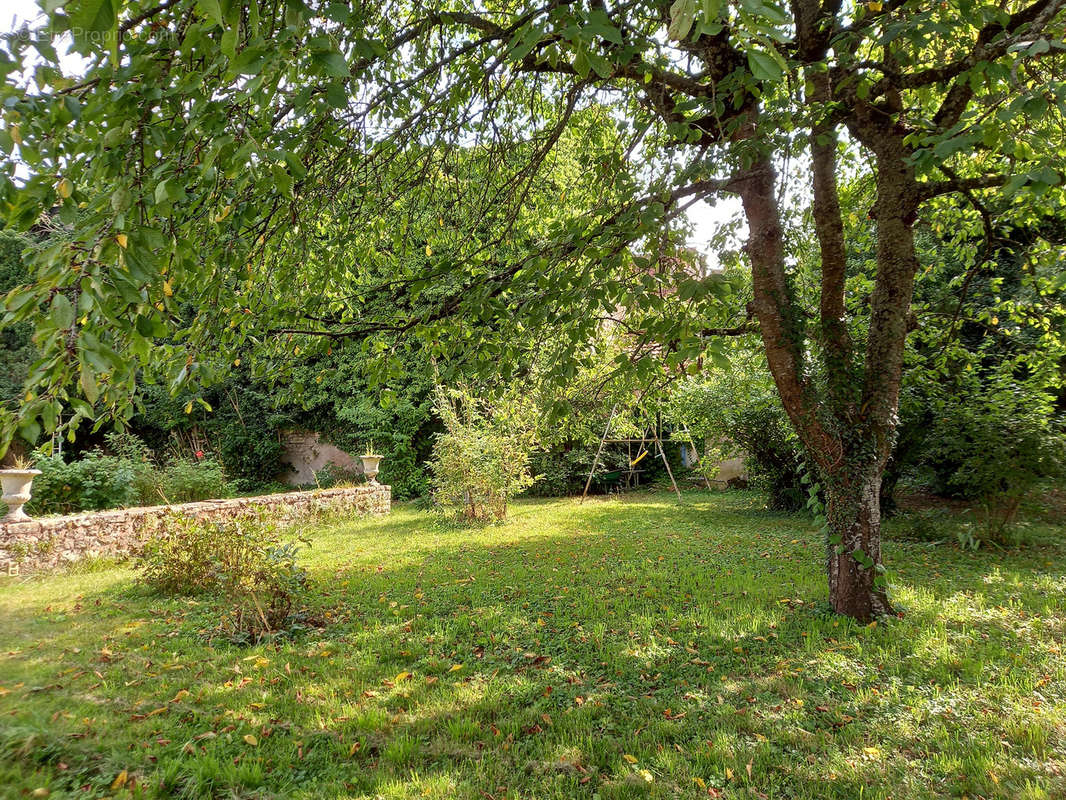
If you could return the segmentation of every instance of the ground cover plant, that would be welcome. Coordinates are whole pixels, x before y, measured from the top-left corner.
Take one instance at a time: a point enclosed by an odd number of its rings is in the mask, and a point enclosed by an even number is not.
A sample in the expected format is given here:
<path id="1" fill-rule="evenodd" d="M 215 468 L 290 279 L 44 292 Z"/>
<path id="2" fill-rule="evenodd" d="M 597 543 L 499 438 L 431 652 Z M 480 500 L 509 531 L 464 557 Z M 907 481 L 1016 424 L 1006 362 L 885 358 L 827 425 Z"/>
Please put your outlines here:
<path id="1" fill-rule="evenodd" d="M 242 647 L 209 638 L 219 620 L 209 599 L 152 595 L 126 566 L 100 565 L 67 574 L 3 581 L 0 591 L 0 796 L 152 797 L 725 798 L 1054 798 L 1066 795 L 1066 543 L 1061 526 L 1035 522 L 1029 548 L 978 551 L 891 536 L 897 521 L 888 524 L 893 603 L 905 614 L 865 625 L 829 613 L 820 563 L 825 545 L 804 516 L 766 513 L 761 494 L 691 492 L 681 505 L 668 493 L 636 493 L 608 499 L 516 501 L 505 524 L 480 528 L 452 526 L 405 505 L 383 519 L 326 521 L 311 531 L 300 561 L 311 577 L 310 604 L 323 626 L 292 638 Z"/>

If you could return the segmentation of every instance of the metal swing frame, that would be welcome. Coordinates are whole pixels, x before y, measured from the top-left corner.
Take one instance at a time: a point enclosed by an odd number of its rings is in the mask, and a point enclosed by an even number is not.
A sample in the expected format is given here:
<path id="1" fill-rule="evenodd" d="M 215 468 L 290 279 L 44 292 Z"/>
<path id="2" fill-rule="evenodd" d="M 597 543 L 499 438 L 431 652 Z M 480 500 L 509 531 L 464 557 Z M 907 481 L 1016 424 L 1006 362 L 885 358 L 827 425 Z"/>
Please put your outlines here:
<path id="1" fill-rule="evenodd" d="M 650 428 L 652 435 L 649 439 L 647 435 L 649 427 L 645 426 L 640 439 L 632 437 L 622 438 L 613 438 L 609 436 L 612 423 L 617 411 L 617 402 L 613 407 L 593 461 L 581 498 L 580 503 L 583 503 L 587 496 L 596 470 L 600 463 L 600 457 L 606 443 L 626 444 L 629 449 L 629 468 L 627 472 L 627 489 L 630 480 L 639 475 L 640 470 L 634 469 L 636 465 L 650 451 L 649 446 L 653 444 L 656 448 L 658 457 L 662 459 L 673 488 L 680 502 L 682 498 L 681 493 L 677 485 L 663 447 L 660 435 L 660 424 L 658 415 Z M 632 447 L 633 443 L 638 443 L 644 452 L 639 451 L 636 460 L 632 456 Z"/>

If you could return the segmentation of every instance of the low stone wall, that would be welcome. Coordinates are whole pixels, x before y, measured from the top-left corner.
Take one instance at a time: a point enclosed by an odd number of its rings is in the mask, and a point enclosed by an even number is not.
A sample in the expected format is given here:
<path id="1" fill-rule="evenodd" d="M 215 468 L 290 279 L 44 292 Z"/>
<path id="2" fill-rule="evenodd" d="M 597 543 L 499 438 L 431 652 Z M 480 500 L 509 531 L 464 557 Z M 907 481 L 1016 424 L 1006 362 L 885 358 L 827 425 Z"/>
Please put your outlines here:
<path id="1" fill-rule="evenodd" d="M 34 519 L 15 523 L 0 523 L 0 574 L 15 575 L 21 572 L 50 569 L 90 556 L 120 557 L 138 552 L 148 534 L 149 522 L 170 513 L 182 513 L 204 519 L 225 519 L 246 508 L 266 509 L 292 519 L 308 516 L 321 511 L 369 514 L 387 514 L 391 507 L 391 486 L 364 484 L 356 487 L 286 493 L 243 498 L 225 499 L 175 505 L 129 508 Z"/>

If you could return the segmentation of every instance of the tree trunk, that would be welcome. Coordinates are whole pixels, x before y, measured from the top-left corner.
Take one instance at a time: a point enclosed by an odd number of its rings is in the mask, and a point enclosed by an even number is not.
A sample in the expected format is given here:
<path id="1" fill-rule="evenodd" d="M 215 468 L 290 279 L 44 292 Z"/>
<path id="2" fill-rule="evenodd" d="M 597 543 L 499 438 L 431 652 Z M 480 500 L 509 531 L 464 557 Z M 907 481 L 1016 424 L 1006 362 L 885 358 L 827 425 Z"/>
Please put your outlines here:
<path id="1" fill-rule="evenodd" d="M 881 468 L 879 464 L 867 466 L 842 479 L 831 480 L 826 491 L 827 515 L 830 532 L 827 556 L 830 601 L 835 611 L 862 621 L 869 621 L 879 616 L 894 613 L 888 600 L 882 576 L 880 540 L 880 501 Z M 846 474 L 849 466 L 845 463 L 840 470 Z"/>

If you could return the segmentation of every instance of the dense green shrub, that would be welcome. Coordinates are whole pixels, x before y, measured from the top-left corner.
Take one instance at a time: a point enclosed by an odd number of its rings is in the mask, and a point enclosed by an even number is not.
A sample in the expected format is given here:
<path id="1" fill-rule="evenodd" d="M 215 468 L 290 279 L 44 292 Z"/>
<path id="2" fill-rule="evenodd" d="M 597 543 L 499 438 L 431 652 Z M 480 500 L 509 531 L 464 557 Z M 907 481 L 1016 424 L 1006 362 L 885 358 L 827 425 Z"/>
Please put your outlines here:
<path id="1" fill-rule="evenodd" d="M 530 460 L 530 470 L 536 481 L 526 492 L 529 496 L 546 497 L 567 496 L 579 494 L 583 491 L 596 453 L 596 446 L 550 451 L 537 451 L 532 454 Z M 628 455 L 612 448 L 605 448 L 600 457 L 597 473 L 601 474 L 628 468 Z"/>
<path id="2" fill-rule="evenodd" d="M 444 431 L 436 436 L 431 463 L 434 502 L 449 515 L 464 521 L 502 520 L 506 515 L 508 501 L 534 483 L 529 468 L 533 437 L 532 428 L 524 423 L 521 411 L 511 403 L 502 403 L 494 408 L 465 389 L 449 390 L 439 389 L 436 394 L 435 408 L 444 426 Z"/>
<path id="3" fill-rule="evenodd" d="M 190 502 L 225 497 L 233 494 L 220 464 L 209 456 L 191 459 L 173 459 L 161 468 L 155 464 L 145 443 L 129 432 L 112 432 L 105 437 L 108 452 L 96 448 L 83 454 L 79 459 L 68 461 L 61 455 L 39 455 L 35 465 L 43 472 L 34 480 L 32 501 L 27 506 L 29 513 L 41 514 L 66 513 L 143 505 Z"/>
<path id="4" fill-rule="evenodd" d="M 998 544 L 1012 544 L 1011 530 L 1022 502 L 1028 493 L 1044 480 L 1058 478 L 1066 474 L 1066 439 L 1062 423 L 1036 395 L 1011 381 L 1002 381 L 995 385 L 981 384 L 980 391 L 957 393 L 945 398 L 929 435 L 929 460 L 937 463 L 945 474 L 945 488 L 954 496 L 976 499 L 983 529 L 976 535 Z"/>
<path id="5" fill-rule="evenodd" d="M 278 521 L 250 509 L 227 520 L 200 520 L 182 515 L 163 518 L 136 561 L 144 583 L 156 591 L 171 594 L 211 594 L 221 599 L 219 631 L 234 641 L 255 642 L 284 630 L 292 624 L 294 611 L 307 593 L 307 574 L 296 562 L 298 549 L 294 541 L 284 541 Z"/>
<path id="6" fill-rule="evenodd" d="M 171 460 L 162 471 L 161 491 L 168 503 L 178 503 L 193 502 L 230 496 L 233 492 L 227 484 L 225 475 L 220 463 L 211 457 L 205 456 L 193 460 L 180 458 Z"/>
<path id="7" fill-rule="evenodd" d="M 135 469 L 133 463 L 125 459 L 107 455 L 97 449 L 87 453 L 80 459 L 67 463 L 61 455 L 39 456 L 35 465 L 43 473 L 35 478 L 32 489 L 32 499 L 27 505 L 28 512 L 35 515 L 72 513 L 87 510 L 97 510 L 130 506 L 138 503 L 137 487 L 135 483 Z"/>
<path id="8" fill-rule="evenodd" d="M 6 325 L 0 333 L 0 404 L 14 410 L 23 394 L 23 386 L 30 366 L 37 357 L 37 351 L 32 342 L 33 325 L 24 322 Z M 28 282 L 30 277 L 23 261 L 22 253 L 31 244 L 29 239 L 12 231 L 0 230 L 0 295 L 5 294 L 15 287 Z"/>
<path id="9" fill-rule="evenodd" d="M 192 398 L 185 396 L 172 397 L 160 386 L 147 386 L 143 392 L 143 410 L 131 422 L 131 427 L 148 442 L 155 453 L 168 455 L 172 461 L 199 463 L 194 454 L 199 448 L 208 451 L 236 492 L 253 493 L 273 486 L 286 469 L 281 460 L 284 450 L 281 440 L 281 430 L 295 425 L 291 409 L 280 409 L 274 406 L 274 393 L 270 387 L 255 383 L 244 371 L 236 368 L 225 380 L 209 389 L 204 396 L 211 411 L 194 402 L 189 413 L 184 412 Z M 179 466 L 171 489 L 180 492 L 187 476 L 187 470 Z"/>
<path id="10" fill-rule="evenodd" d="M 239 491 L 253 492 L 275 480 L 281 470 L 281 459 L 285 449 L 275 431 L 252 431 L 240 426 L 228 426 L 219 429 L 217 439 L 218 454 L 225 472 Z"/>
<path id="11" fill-rule="evenodd" d="M 344 469 L 332 463 L 327 463 L 324 467 L 314 473 L 314 485 L 318 488 L 325 489 L 348 485 L 355 485 L 359 474 L 353 470 Z"/>
<path id="12" fill-rule="evenodd" d="M 802 449 L 767 375 L 759 372 L 745 373 L 737 371 L 720 374 L 710 379 L 690 379 L 677 385 L 668 408 L 667 416 L 678 423 L 684 422 L 696 439 L 702 439 L 710 453 L 704 458 L 708 462 L 735 455 L 743 455 L 751 484 L 767 493 L 769 509 L 795 512 L 805 507 L 808 493 L 803 485 Z"/>
<path id="13" fill-rule="evenodd" d="M 317 431 L 328 441 L 353 455 L 361 453 L 370 441 L 383 457 L 378 481 L 392 486 L 393 497 L 399 500 L 426 495 L 430 491 L 427 464 L 440 423 L 433 415 L 434 368 L 428 356 L 420 350 L 401 348 L 396 357 L 395 373 L 375 382 L 368 373 L 374 362 L 360 347 L 347 347 L 334 349 L 329 355 L 310 360 L 298 368 L 282 400 L 302 407 L 294 416 L 300 426 Z"/>
<path id="14" fill-rule="evenodd" d="M 164 491 L 164 475 L 154 464 L 150 450 L 140 438 L 128 431 L 112 431 L 105 435 L 107 450 L 130 470 L 133 493 L 133 503 L 137 505 L 153 505 L 166 502 Z"/>

